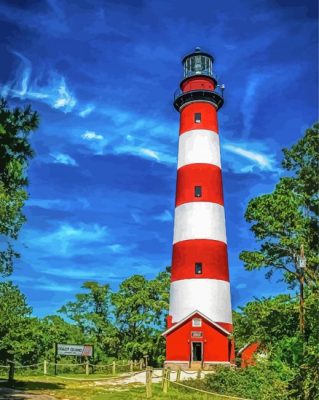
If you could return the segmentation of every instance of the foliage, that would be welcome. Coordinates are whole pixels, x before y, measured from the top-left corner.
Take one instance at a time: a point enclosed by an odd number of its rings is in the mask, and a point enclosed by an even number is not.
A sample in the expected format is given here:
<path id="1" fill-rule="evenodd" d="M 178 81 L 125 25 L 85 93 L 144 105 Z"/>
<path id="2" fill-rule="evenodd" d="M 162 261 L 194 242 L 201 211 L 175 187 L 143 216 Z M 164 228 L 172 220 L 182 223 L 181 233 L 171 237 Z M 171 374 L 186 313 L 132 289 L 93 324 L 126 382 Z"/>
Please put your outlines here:
<path id="1" fill-rule="evenodd" d="M 247 303 L 244 307 L 239 307 L 239 312 L 234 312 L 234 335 L 236 339 L 236 345 L 238 349 L 249 343 L 256 342 L 260 342 L 267 346 L 275 343 L 284 337 L 289 337 L 297 331 L 299 314 L 298 307 L 298 303 L 296 299 L 291 299 L 289 295 L 280 295 L 275 297 L 258 299 Z"/>
<path id="2" fill-rule="evenodd" d="M 148 353 L 150 362 L 159 362 L 163 359 L 164 347 L 164 341 L 161 336 L 165 323 L 165 314 L 168 308 L 170 274 L 166 271 L 160 273 L 154 280 L 148 280 L 140 275 L 135 275 L 123 281 L 117 292 L 111 293 L 109 286 L 93 282 L 85 282 L 82 287 L 86 291 L 76 295 L 76 299 L 63 306 L 59 311 L 76 324 L 86 341 L 95 345 L 97 361 L 105 361 L 110 357 L 126 359 L 138 359 Z"/>
<path id="3" fill-rule="evenodd" d="M 284 280 L 292 286 L 302 278 L 302 272 L 298 267 L 298 255 L 303 244 L 307 261 L 307 267 L 305 271 L 305 284 L 318 286 L 318 245 L 319 241 L 318 218 L 318 192 L 316 182 L 316 175 L 319 165 L 318 139 L 319 134 L 318 124 L 307 130 L 304 137 L 289 150 L 285 149 L 284 154 L 283 167 L 291 172 L 291 176 L 281 178 L 275 189 L 272 193 L 260 196 L 251 200 L 248 205 L 245 215 L 247 222 L 251 223 L 251 229 L 256 239 L 260 244 L 260 248 L 255 251 L 242 251 L 240 258 L 244 261 L 246 270 L 267 268 L 266 278 L 270 278 L 276 269 L 282 271 Z"/>
<path id="4" fill-rule="evenodd" d="M 0 282 L 0 360 L 3 361 L 15 359 L 21 361 L 24 356 L 30 355 L 36 346 L 36 338 L 34 335 L 34 330 L 37 320 L 33 318 L 30 318 L 31 308 L 27 305 L 25 296 L 19 291 L 18 287 L 11 282 Z"/>
<path id="5" fill-rule="evenodd" d="M 103 285 L 96 282 L 89 281 L 83 283 L 82 288 L 87 291 L 76 295 L 76 301 L 67 303 L 59 311 L 75 322 L 84 336 L 90 343 L 95 345 L 97 351 L 95 355 L 97 360 L 104 359 L 103 355 L 115 355 L 119 343 L 117 337 L 117 331 L 111 321 L 111 292 L 108 284 Z"/>
<path id="6" fill-rule="evenodd" d="M 112 295 L 112 299 L 117 326 L 119 330 L 119 336 L 121 343 L 122 354 L 131 359 L 141 357 L 145 354 L 149 355 L 151 361 L 159 361 L 163 353 L 163 340 L 160 335 L 164 329 L 164 317 L 168 308 L 169 288 L 169 272 L 161 272 L 154 280 L 147 281 L 142 275 L 134 275 L 121 283 L 118 291 Z"/>
<path id="7" fill-rule="evenodd" d="M 288 399 L 289 392 L 288 387 L 289 381 L 293 375 L 292 371 L 289 368 L 281 369 L 279 374 L 277 367 L 269 363 L 264 363 L 260 362 L 257 366 L 253 366 L 242 369 L 235 369 L 227 367 L 221 367 L 217 368 L 216 373 L 207 375 L 203 383 L 204 387 L 207 389 L 218 393 L 259 400 L 283 400 Z"/>
<path id="8" fill-rule="evenodd" d="M 32 111 L 30 105 L 24 109 L 17 108 L 10 110 L 5 100 L 0 99 L 0 234 L 2 245 L 0 249 L 0 275 L 7 276 L 13 271 L 13 260 L 20 255 L 14 250 L 12 242 L 18 238 L 19 231 L 26 219 L 22 212 L 22 208 L 28 195 L 25 189 L 28 183 L 26 175 L 26 169 L 28 165 L 28 161 L 34 154 L 29 141 L 29 134 L 38 127 L 39 119 L 38 114 Z"/>

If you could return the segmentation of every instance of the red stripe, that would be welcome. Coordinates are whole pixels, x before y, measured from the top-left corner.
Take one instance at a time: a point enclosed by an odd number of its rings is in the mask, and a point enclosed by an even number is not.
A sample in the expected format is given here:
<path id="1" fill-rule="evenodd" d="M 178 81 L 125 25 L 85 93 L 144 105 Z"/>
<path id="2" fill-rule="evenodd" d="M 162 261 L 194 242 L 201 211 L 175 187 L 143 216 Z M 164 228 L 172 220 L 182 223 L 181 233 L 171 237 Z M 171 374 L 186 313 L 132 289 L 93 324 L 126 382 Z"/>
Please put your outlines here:
<path id="1" fill-rule="evenodd" d="M 180 115 L 180 135 L 187 131 L 197 129 L 203 129 L 212 130 L 218 133 L 217 111 L 213 105 L 209 103 L 201 102 L 194 102 L 196 103 L 191 103 L 182 108 Z M 194 113 L 201 113 L 201 123 L 195 123 L 194 118 Z"/>
<path id="2" fill-rule="evenodd" d="M 202 90 L 200 89 L 209 90 L 214 90 L 215 88 L 215 83 L 211 78 L 207 77 L 202 77 L 204 76 L 198 77 L 195 76 L 190 78 L 183 81 L 181 85 L 182 92 L 186 92 L 194 90 Z"/>
<path id="3" fill-rule="evenodd" d="M 171 280 L 173 281 L 185 279 L 204 278 L 209 279 L 217 279 L 227 281 L 229 281 L 227 246 L 225 243 L 219 241 L 203 239 L 196 239 L 192 240 L 187 240 L 176 243 L 173 247 L 172 266 L 172 275 Z M 202 263 L 202 274 L 195 274 L 195 263 Z"/>
<path id="4" fill-rule="evenodd" d="M 221 169 L 215 165 L 205 164 L 189 164 L 179 168 L 177 175 L 176 198 L 175 206 L 178 206 L 185 203 L 192 202 L 211 202 L 224 205 L 222 183 L 222 178 Z M 200 197 L 195 197 L 195 186 L 201 186 L 202 196 Z"/>

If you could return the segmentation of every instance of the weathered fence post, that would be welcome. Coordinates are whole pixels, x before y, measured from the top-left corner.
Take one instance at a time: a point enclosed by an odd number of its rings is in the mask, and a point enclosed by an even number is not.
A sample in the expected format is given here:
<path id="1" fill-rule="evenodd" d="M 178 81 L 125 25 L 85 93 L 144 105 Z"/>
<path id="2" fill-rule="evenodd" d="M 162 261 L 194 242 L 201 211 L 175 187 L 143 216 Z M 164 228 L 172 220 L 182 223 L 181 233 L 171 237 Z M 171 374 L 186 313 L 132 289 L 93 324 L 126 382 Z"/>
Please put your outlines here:
<path id="1" fill-rule="evenodd" d="M 43 371 L 44 375 L 47 375 L 47 360 L 44 360 L 43 367 Z"/>
<path id="2" fill-rule="evenodd" d="M 153 372 L 151 367 L 146 367 L 146 398 L 152 398 L 152 372 Z"/>
<path id="3" fill-rule="evenodd" d="M 130 364 L 130 372 L 133 372 L 133 362 L 131 359 Z"/>
<path id="4" fill-rule="evenodd" d="M 163 393 L 167 394 L 168 390 L 168 371 L 165 367 L 164 371 L 163 380 Z"/>
<path id="5" fill-rule="evenodd" d="M 171 370 L 171 369 L 169 366 L 167 369 L 167 386 L 169 389 L 170 385 Z"/>
<path id="6" fill-rule="evenodd" d="M 180 382 L 181 374 L 181 368 L 179 365 L 177 370 L 176 377 L 176 382 Z"/>
<path id="7" fill-rule="evenodd" d="M 165 366 L 163 366 L 162 373 L 162 390 L 164 387 L 164 383 L 165 379 L 163 378 L 165 378 L 166 370 Z"/>
<path id="8" fill-rule="evenodd" d="M 140 359 L 139 366 L 141 371 L 143 368 L 143 359 Z"/>
<path id="9" fill-rule="evenodd" d="M 201 377 L 201 368 L 200 368 L 197 373 L 197 379 L 200 379 Z"/>
<path id="10" fill-rule="evenodd" d="M 14 361 L 8 361 L 9 365 L 8 377 L 8 381 L 9 385 L 13 384 L 14 380 L 15 365 Z"/>
<path id="11" fill-rule="evenodd" d="M 89 362 L 90 361 L 86 360 L 85 365 L 85 374 L 88 375 L 89 375 Z"/>
<path id="12" fill-rule="evenodd" d="M 116 363 L 117 362 L 113 361 L 112 366 L 112 374 L 115 375 L 116 373 Z"/>

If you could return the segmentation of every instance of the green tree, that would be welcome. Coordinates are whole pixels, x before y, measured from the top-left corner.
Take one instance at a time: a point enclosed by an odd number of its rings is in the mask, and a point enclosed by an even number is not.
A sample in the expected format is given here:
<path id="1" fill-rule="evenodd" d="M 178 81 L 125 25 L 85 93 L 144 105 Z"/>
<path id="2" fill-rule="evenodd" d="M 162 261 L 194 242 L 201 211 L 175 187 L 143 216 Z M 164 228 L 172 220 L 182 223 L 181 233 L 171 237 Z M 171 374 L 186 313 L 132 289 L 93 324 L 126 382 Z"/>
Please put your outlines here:
<path id="1" fill-rule="evenodd" d="M 249 343 L 256 342 L 262 343 L 265 347 L 269 348 L 280 340 L 285 337 L 290 337 L 295 334 L 298 329 L 298 301 L 295 299 L 291 299 L 289 295 L 280 295 L 272 298 L 263 298 L 248 302 L 245 306 L 239 308 L 239 312 L 234 312 L 234 334 L 236 341 L 236 345 L 238 349 Z"/>
<path id="2" fill-rule="evenodd" d="M 319 168 L 319 154 L 318 149 L 319 125 L 317 124 L 307 130 L 304 137 L 289 150 L 285 148 L 284 153 L 283 167 L 290 172 L 291 176 L 281 178 L 273 193 L 260 196 L 251 200 L 248 205 L 245 215 L 247 222 L 251 223 L 251 230 L 260 246 L 258 250 L 241 252 L 240 257 L 243 261 L 247 270 L 267 268 L 266 278 L 270 278 L 276 269 L 282 271 L 284 280 L 292 286 L 304 279 L 306 284 L 318 287 L 318 245 L 319 241 L 318 218 L 318 188 L 316 182 L 316 175 Z M 298 256 L 303 245 L 307 262 L 307 267 L 304 271 L 298 268 Z"/>
<path id="3" fill-rule="evenodd" d="M 49 315 L 40 320 L 40 324 L 41 334 L 38 339 L 40 344 L 41 352 L 38 357 L 53 360 L 54 358 L 55 348 L 55 343 L 75 344 L 79 343 L 80 344 L 86 343 L 87 340 L 81 329 L 76 325 L 68 322 L 59 316 L 55 315 Z"/>
<path id="4" fill-rule="evenodd" d="M 88 281 L 81 286 L 85 291 L 84 293 L 76 294 L 76 300 L 69 302 L 58 311 L 64 314 L 78 325 L 82 332 L 89 341 L 97 347 L 96 359 L 102 358 L 106 355 L 110 356 L 116 354 L 118 342 L 117 335 L 117 331 L 111 320 L 112 316 L 110 298 L 111 294 L 110 289 L 108 284 L 102 285 L 96 282 Z"/>
<path id="5" fill-rule="evenodd" d="M 25 296 L 20 291 L 18 287 L 11 282 L 0 282 L 0 357 L 1 363 L 6 363 L 7 360 L 15 360 L 22 362 L 26 356 L 32 354 L 37 346 L 36 339 L 34 333 L 37 326 L 37 319 L 30 317 L 32 309 L 27 304 Z"/>
<path id="6" fill-rule="evenodd" d="M 29 141 L 30 133 L 38 127 L 39 119 L 38 114 L 31 110 L 30 105 L 24 109 L 17 108 L 10 110 L 5 100 L 0 99 L 0 235 L 1 239 L 0 256 L 0 275 L 7 276 L 13 271 L 13 259 L 20 256 L 14 249 L 13 241 L 17 239 L 20 230 L 26 219 L 22 212 L 22 208 L 28 195 L 25 189 L 28 183 L 26 172 L 29 159 L 35 156 Z"/>
<path id="7" fill-rule="evenodd" d="M 115 316 L 120 338 L 122 355 L 131 359 L 137 359 L 148 353 L 151 362 L 159 362 L 163 359 L 164 346 L 164 342 L 161 336 L 165 326 L 165 319 L 168 307 L 169 289 L 170 275 L 168 271 L 160 273 L 154 280 L 148 280 L 144 277 L 140 275 L 134 275 L 121 283 L 118 291 L 112 295 L 112 300 L 114 307 Z"/>

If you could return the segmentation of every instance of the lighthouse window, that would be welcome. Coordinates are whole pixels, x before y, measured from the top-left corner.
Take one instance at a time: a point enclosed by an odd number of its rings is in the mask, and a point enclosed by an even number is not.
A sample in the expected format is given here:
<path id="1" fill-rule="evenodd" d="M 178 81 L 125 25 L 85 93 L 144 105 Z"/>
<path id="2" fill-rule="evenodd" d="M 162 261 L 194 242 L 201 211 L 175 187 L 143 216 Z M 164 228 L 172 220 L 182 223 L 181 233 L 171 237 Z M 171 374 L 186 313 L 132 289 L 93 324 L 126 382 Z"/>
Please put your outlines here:
<path id="1" fill-rule="evenodd" d="M 202 320 L 199 318 L 194 318 L 192 321 L 192 326 L 195 327 L 201 327 L 202 325 Z"/>
<path id="2" fill-rule="evenodd" d="M 197 123 L 201 123 L 201 113 L 195 113 L 194 116 L 194 122 Z"/>
<path id="3" fill-rule="evenodd" d="M 202 187 L 200 186 L 195 186 L 194 190 L 195 194 L 195 197 L 202 197 Z"/>
<path id="4" fill-rule="evenodd" d="M 195 263 L 195 274 L 202 274 L 202 263 Z"/>

